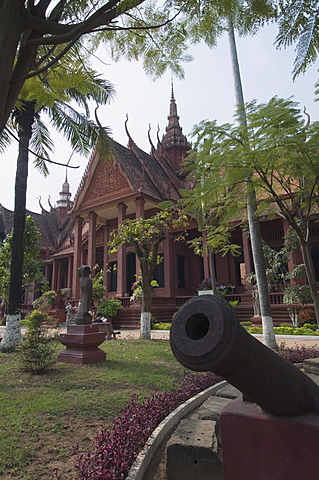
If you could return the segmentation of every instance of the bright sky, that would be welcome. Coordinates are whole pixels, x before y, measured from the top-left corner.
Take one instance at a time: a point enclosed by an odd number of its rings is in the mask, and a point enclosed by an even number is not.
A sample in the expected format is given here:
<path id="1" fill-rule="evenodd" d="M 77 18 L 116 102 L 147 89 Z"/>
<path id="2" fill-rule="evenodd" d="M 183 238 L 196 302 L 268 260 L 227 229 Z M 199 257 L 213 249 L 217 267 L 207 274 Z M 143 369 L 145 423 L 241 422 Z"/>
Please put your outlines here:
<path id="1" fill-rule="evenodd" d="M 127 113 L 129 117 L 128 128 L 133 139 L 138 146 L 148 152 L 150 148 L 147 134 L 150 123 L 152 128 L 151 135 L 155 146 L 157 126 L 160 125 L 160 138 L 166 130 L 171 94 L 171 76 L 169 72 L 160 79 L 154 82 L 147 77 L 140 63 L 129 63 L 125 61 L 113 63 L 99 54 L 104 63 L 98 62 L 94 67 L 116 86 L 117 96 L 110 105 L 99 108 L 99 117 L 103 125 L 111 128 L 115 140 L 126 146 L 127 140 L 124 125 Z M 181 127 L 190 140 L 189 134 L 194 124 L 204 119 L 217 119 L 218 123 L 232 122 L 235 100 L 229 51 L 227 38 L 223 37 L 212 51 L 204 45 L 195 46 L 191 51 L 195 61 L 185 65 L 185 80 L 174 79 L 174 90 Z M 287 97 L 293 96 L 302 106 L 306 106 L 312 121 L 319 119 L 318 110 L 319 104 L 314 102 L 314 85 L 318 79 L 317 65 L 311 67 L 306 74 L 293 83 L 291 76 L 294 56 L 294 47 L 278 52 L 273 45 L 276 33 L 276 27 L 266 27 L 257 36 L 238 40 L 238 52 L 244 91 L 245 101 L 256 99 L 260 103 L 268 101 L 272 96 Z M 48 199 L 50 194 L 52 206 L 59 198 L 59 193 L 65 178 L 65 167 L 50 166 L 50 175 L 45 179 L 32 167 L 32 155 L 30 161 L 27 196 L 27 209 L 40 213 L 38 198 L 40 197 L 44 208 L 49 210 Z M 0 172 L 1 178 L 0 203 L 7 208 L 14 209 L 14 189 L 17 149 L 16 145 L 11 147 L 0 158 Z M 88 159 L 74 154 L 70 164 L 79 166 L 78 170 L 68 169 L 68 179 L 73 200 Z M 55 153 L 51 159 L 65 164 L 72 152 L 66 141 L 59 135 L 55 135 Z"/>

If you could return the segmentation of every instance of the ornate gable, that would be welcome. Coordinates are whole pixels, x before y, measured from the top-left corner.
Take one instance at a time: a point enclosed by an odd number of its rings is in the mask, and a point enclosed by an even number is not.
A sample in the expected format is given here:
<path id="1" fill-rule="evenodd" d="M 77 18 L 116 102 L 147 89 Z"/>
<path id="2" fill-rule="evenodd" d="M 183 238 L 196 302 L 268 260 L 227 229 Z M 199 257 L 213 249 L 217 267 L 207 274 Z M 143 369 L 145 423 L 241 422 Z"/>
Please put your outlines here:
<path id="1" fill-rule="evenodd" d="M 96 167 L 84 198 L 84 202 L 92 200 L 123 189 L 129 188 L 129 184 L 127 180 L 120 171 L 119 167 L 114 161 L 110 161 L 99 159 L 97 167 Z"/>

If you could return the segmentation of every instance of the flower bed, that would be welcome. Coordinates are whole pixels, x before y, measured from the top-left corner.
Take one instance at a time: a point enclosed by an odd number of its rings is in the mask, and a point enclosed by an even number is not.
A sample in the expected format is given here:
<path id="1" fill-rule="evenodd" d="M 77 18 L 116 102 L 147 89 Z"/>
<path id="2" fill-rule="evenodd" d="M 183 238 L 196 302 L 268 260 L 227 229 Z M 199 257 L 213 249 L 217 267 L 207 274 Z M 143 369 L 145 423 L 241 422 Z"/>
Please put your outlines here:
<path id="1" fill-rule="evenodd" d="M 76 480 L 124 480 L 135 460 L 147 441 L 149 437 L 162 420 L 166 418 L 172 411 L 191 397 L 222 380 L 221 378 L 211 373 L 204 374 L 206 375 L 192 374 L 186 377 L 180 388 L 172 392 L 159 393 L 139 403 L 137 395 L 133 395 L 131 401 L 115 420 L 110 428 L 102 428 L 95 438 L 93 445 L 93 452 L 78 457 L 76 464 L 79 474 Z M 319 345 L 313 346 L 297 345 L 289 348 L 284 342 L 280 342 L 277 353 L 291 363 L 300 363 L 307 358 L 319 357 Z"/>
<path id="2" fill-rule="evenodd" d="M 145 444 L 150 435 L 163 419 L 176 408 L 190 398 L 207 388 L 219 382 L 221 378 L 211 373 L 205 375 L 193 374 L 186 377 L 181 387 L 172 392 L 159 393 L 139 403 L 137 395 L 133 395 L 131 401 L 114 421 L 111 428 L 102 428 L 95 438 L 93 444 L 94 448 L 92 453 L 80 456 L 77 460 L 76 466 L 80 473 L 76 480 L 121 480 L 125 479 L 134 461 Z"/>

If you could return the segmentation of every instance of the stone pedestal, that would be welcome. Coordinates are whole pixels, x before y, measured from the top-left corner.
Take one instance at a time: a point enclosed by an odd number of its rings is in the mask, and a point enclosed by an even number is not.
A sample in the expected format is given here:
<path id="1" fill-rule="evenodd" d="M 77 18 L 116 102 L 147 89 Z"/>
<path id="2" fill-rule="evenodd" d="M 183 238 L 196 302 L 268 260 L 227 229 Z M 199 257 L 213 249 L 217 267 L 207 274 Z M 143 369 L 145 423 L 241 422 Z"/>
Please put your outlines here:
<path id="1" fill-rule="evenodd" d="M 227 406 L 222 410 L 220 419 L 224 470 L 224 480 L 313 480 L 318 477 L 319 467 L 318 447 L 319 443 L 319 415 L 311 414 L 293 417 L 279 417 L 265 414 L 257 404 L 243 401 L 239 398 Z"/>
<path id="2" fill-rule="evenodd" d="M 262 327 L 262 320 L 261 316 L 254 316 L 249 319 L 252 323 L 252 326 L 257 327 Z"/>
<path id="3" fill-rule="evenodd" d="M 90 324 L 92 325 L 67 325 L 67 333 L 60 335 L 60 342 L 67 347 L 59 354 L 58 358 L 59 362 L 75 364 L 87 364 L 98 363 L 105 360 L 106 356 L 105 352 L 98 348 L 99 345 L 105 341 L 105 333 L 99 331 L 98 325 Z"/>

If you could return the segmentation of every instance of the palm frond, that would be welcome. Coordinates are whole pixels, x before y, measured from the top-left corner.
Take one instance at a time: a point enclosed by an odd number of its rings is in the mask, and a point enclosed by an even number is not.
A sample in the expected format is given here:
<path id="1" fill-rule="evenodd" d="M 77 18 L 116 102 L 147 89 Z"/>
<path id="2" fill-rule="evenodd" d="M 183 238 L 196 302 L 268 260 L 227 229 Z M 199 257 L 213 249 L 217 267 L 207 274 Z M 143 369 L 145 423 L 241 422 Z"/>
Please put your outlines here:
<path id="1" fill-rule="evenodd" d="M 2 133 L 0 135 L 0 152 L 3 153 L 11 143 L 12 142 L 12 138 L 10 135 L 10 127 L 6 126 Z"/>
<path id="2" fill-rule="evenodd" d="M 104 129 L 90 120 L 84 115 L 77 112 L 74 108 L 69 105 L 54 104 L 56 105 L 50 110 L 51 114 L 51 121 L 55 128 L 64 135 L 71 144 L 73 149 L 77 152 L 88 155 L 92 147 L 97 144 L 100 137 L 108 133 L 107 129 Z"/>
<path id="3" fill-rule="evenodd" d="M 33 152 L 37 155 L 33 163 L 38 170 L 46 177 L 49 173 L 45 159 L 50 159 L 50 152 L 53 152 L 53 142 L 51 138 L 49 130 L 45 123 L 41 119 L 39 115 L 36 115 L 35 120 L 33 125 L 31 141 L 30 142 Z"/>
<path id="4" fill-rule="evenodd" d="M 275 41 L 276 46 L 280 48 L 296 43 L 296 57 L 294 61 L 293 72 L 293 79 L 305 71 L 307 67 L 315 62 L 317 58 L 319 49 L 319 36 L 318 32 L 319 22 L 319 0 L 288 0 L 290 1 L 280 3 L 280 11 L 278 19 L 279 32 Z"/>
<path id="5" fill-rule="evenodd" d="M 294 80 L 297 75 L 305 71 L 308 65 L 314 63 L 317 57 L 318 51 L 318 42 L 319 38 L 317 32 L 318 25 L 319 19 L 319 12 L 316 12 L 316 14 L 309 17 L 306 27 L 302 33 L 296 46 L 297 55 L 294 62 L 293 75 Z"/>

